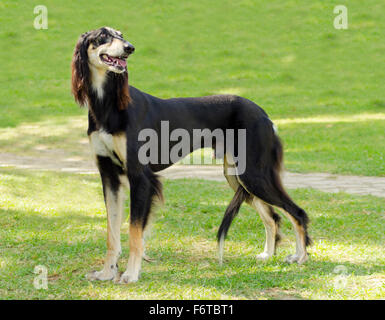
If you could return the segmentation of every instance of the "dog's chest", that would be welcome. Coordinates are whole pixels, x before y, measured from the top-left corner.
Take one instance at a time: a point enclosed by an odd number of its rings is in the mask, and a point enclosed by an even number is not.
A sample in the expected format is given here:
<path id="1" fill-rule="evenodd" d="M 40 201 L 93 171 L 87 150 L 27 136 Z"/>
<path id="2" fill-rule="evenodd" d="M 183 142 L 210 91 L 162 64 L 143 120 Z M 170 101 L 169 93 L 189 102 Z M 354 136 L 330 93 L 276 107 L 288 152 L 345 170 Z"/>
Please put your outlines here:
<path id="1" fill-rule="evenodd" d="M 126 149 L 126 137 L 124 133 L 110 134 L 102 130 L 98 130 L 91 133 L 89 137 L 91 146 L 91 148 L 96 156 L 109 157 L 116 164 L 124 168 L 126 164 Z"/>

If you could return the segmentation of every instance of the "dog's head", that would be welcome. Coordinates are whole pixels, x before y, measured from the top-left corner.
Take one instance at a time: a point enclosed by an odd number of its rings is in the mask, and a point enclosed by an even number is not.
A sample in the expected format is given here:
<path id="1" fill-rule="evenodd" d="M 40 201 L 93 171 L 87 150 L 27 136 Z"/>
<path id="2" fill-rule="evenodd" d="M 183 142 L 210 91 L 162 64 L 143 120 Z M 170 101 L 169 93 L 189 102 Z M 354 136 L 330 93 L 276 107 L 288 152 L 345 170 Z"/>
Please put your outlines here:
<path id="1" fill-rule="evenodd" d="M 87 91 L 90 86 L 90 68 L 98 72 L 112 72 L 116 74 L 123 74 L 127 72 L 127 65 L 126 58 L 135 51 L 134 46 L 124 39 L 122 33 L 109 27 L 103 27 L 98 29 L 87 32 L 81 35 L 76 45 L 72 62 L 72 92 L 76 100 L 80 105 L 84 105 L 87 101 Z M 127 78 L 126 74 L 123 78 Z"/>
<path id="2" fill-rule="evenodd" d="M 98 69 L 106 70 L 117 73 L 123 73 L 126 69 L 126 60 L 129 55 L 133 53 L 135 49 L 134 46 L 127 41 L 123 39 L 123 36 L 121 32 L 108 27 L 104 27 L 87 33 L 83 42 L 86 42 L 87 51 L 89 62 L 92 66 Z"/>

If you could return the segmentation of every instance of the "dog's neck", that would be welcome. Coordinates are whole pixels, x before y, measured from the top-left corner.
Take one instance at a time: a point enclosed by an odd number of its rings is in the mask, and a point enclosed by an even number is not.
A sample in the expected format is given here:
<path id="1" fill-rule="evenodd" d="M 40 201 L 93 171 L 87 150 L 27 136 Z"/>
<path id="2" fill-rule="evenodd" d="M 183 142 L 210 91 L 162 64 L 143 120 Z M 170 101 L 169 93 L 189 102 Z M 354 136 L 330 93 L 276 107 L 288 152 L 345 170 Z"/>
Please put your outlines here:
<path id="1" fill-rule="evenodd" d="M 122 112 L 126 112 L 126 110 L 118 110 L 117 105 L 118 103 L 117 94 L 119 87 L 118 75 L 111 72 L 90 68 L 90 89 L 88 94 L 89 98 L 89 112 L 95 124 L 96 128 L 110 131 L 110 127 L 119 128 L 123 125 L 122 121 L 125 122 L 126 117 L 122 116 Z M 114 126 L 111 126 L 113 122 Z"/>
<path id="2" fill-rule="evenodd" d="M 103 99 L 104 93 L 104 86 L 106 79 L 106 70 L 97 69 L 92 67 L 90 68 L 91 78 L 91 87 L 96 93 L 96 97 L 101 100 Z"/>

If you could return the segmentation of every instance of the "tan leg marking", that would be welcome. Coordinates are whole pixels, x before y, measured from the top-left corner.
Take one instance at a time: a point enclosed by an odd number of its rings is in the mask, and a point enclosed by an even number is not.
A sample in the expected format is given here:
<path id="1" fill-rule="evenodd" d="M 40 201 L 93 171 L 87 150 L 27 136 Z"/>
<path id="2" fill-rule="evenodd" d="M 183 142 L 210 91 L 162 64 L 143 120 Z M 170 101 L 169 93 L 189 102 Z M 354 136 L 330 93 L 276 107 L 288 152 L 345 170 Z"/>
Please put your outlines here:
<path id="1" fill-rule="evenodd" d="M 283 211 L 285 215 L 291 222 L 295 231 L 296 237 L 296 253 L 288 256 L 285 258 L 285 262 L 292 263 L 297 262 L 298 264 L 302 264 L 308 260 L 308 256 L 306 248 L 306 237 L 304 228 L 300 225 L 298 223 L 291 215 Z"/>
<path id="2" fill-rule="evenodd" d="M 146 245 L 145 247 L 146 240 L 150 235 L 152 227 L 152 224 L 154 215 L 153 211 L 154 213 L 157 204 L 161 202 L 155 196 L 151 210 L 148 216 L 148 220 L 144 230 L 143 231 L 142 241 L 143 245 L 143 260 L 145 260 L 147 262 L 154 262 L 157 260 L 153 259 L 146 254 Z"/>
<path id="3" fill-rule="evenodd" d="M 269 207 L 261 200 L 255 197 L 254 196 L 252 200 L 249 204 L 257 210 L 264 224 L 265 228 L 266 239 L 265 243 L 264 250 L 261 254 L 257 255 L 257 259 L 262 260 L 266 260 L 273 256 L 275 252 L 275 239 L 277 232 L 277 226 L 274 220 L 270 214 Z"/>
<path id="4" fill-rule="evenodd" d="M 121 186 L 115 195 L 107 184 L 105 194 L 106 192 L 107 225 L 107 251 L 104 263 L 104 268 L 100 271 L 95 271 L 88 274 L 87 277 L 90 280 L 112 280 L 116 278 L 118 271 L 117 263 L 121 252 L 120 233 L 120 229 L 122 222 L 124 210 L 125 190 L 122 184 Z"/>
<path id="5" fill-rule="evenodd" d="M 120 279 L 120 283 L 126 283 L 135 282 L 138 280 L 141 267 L 141 263 L 143 255 L 143 229 L 141 223 L 135 223 L 130 225 L 129 233 L 130 231 L 129 240 L 130 252 L 126 271 L 122 275 Z"/>

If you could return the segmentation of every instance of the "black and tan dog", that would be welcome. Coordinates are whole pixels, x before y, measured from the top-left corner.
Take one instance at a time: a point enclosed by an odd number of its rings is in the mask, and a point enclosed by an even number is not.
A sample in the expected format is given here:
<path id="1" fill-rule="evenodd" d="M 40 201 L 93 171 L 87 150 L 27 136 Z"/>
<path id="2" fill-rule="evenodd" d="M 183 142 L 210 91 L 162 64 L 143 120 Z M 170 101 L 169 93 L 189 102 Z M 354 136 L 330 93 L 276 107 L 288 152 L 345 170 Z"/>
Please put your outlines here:
<path id="1" fill-rule="evenodd" d="M 144 250 L 144 235 L 154 199 L 162 197 L 161 183 L 155 173 L 170 166 L 174 162 L 142 164 L 138 157 L 139 148 L 143 144 L 138 137 L 140 131 L 149 128 L 160 134 L 161 121 L 167 121 L 171 130 L 181 128 L 190 133 L 195 129 L 223 130 L 230 129 L 244 129 L 246 133 L 245 162 L 246 166 L 244 172 L 233 175 L 228 174 L 229 169 L 238 167 L 234 156 L 226 150 L 224 156 L 224 173 L 235 194 L 226 211 L 218 233 L 219 246 L 221 255 L 225 236 L 242 203 L 246 202 L 258 210 L 266 229 L 266 239 L 264 252 L 258 255 L 258 259 L 267 259 L 275 253 L 275 246 L 280 237 L 279 224 L 280 218 L 271 206 L 281 207 L 294 226 L 296 234 L 296 253 L 286 258 L 288 262 L 304 263 L 307 259 L 306 247 L 310 241 L 307 232 L 308 218 L 304 210 L 297 206 L 283 189 L 280 176 L 283 153 L 281 144 L 267 115 L 259 106 L 247 99 L 232 95 L 221 95 L 193 98 L 159 99 L 128 85 L 126 58 L 134 51 L 134 47 L 123 39 L 122 33 L 111 28 L 105 27 L 82 34 L 76 45 L 72 63 L 72 91 L 76 101 L 81 105 L 88 105 L 89 121 L 88 134 L 101 176 L 108 220 L 107 241 L 108 247 L 103 269 L 89 274 L 88 278 L 92 280 L 110 280 L 119 278 L 117 263 L 121 252 L 120 229 L 123 218 L 125 188 L 130 187 L 130 252 L 127 268 L 120 278 L 121 283 L 138 281 Z M 189 152 L 201 146 L 191 144 Z M 170 142 L 170 147 L 177 142 Z"/>

